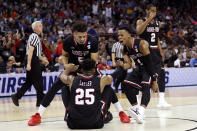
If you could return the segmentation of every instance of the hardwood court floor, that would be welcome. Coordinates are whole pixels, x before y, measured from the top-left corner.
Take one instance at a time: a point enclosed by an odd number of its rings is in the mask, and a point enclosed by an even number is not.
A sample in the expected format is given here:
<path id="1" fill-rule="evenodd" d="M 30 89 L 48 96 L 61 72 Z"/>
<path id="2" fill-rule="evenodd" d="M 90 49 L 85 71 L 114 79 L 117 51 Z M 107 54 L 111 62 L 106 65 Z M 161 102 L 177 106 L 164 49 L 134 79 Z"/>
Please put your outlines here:
<path id="1" fill-rule="evenodd" d="M 136 124 L 135 120 L 131 119 L 132 122 L 127 124 L 120 122 L 117 111 L 112 104 L 110 110 L 113 114 L 114 118 L 110 123 L 106 124 L 104 128 L 100 130 L 106 131 L 109 130 L 118 131 L 122 130 L 123 131 L 178 131 L 193 130 L 197 130 L 197 87 L 179 87 L 175 88 L 168 88 L 166 92 L 166 98 L 169 103 L 173 105 L 170 109 L 166 110 L 161 110 L 156 108 L 158 100 L 158 94 L 153 94 L 149 105 L 145 113 L 145 124 Z M 36 101 L 35 97 L 23 97 L 20 101 L 20 107 L 14 106 L 10 98 L 0 98 L 0 131 L 53 131 L 65 131 L 69 130 L 66 124 L 63 120 L 64 112 L 64 108 L 60 96 L 57 96 L 53 101 L 44 114 L 41 124 L 35 127 L 31 127 L 27 126 L 27 122 L 30 117 L 39 109 L 35 107 Z M 130 105 L 124 94 L 118 94 L 120 102 L 125 110 L 126 111 Z"/>

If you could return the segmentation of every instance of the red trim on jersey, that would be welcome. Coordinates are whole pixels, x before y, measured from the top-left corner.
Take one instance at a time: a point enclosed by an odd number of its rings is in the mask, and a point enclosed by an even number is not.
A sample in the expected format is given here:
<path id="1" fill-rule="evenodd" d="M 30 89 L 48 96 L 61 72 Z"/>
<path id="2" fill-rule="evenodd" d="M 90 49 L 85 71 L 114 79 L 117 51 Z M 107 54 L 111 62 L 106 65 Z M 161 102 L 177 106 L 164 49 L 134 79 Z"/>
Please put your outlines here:
<path id="1" fill-rule="evenodd" d="M 103 104 L 101 108 L 101 112 L 103 115 L 103 121 L 105 117 L 104 111 L 106 103 L 104 100 L 100 100 L 101 104 L 102 102 Z"/>
<path id="2" fill-rule="evenodd" d="M 141 89 L 142 87 L 136 83 L 126 80 L 123 81 L 128 84 L 129 84 Z"/>
<path id="3" fill-rule="evenodd" d="M 148 82 L 144 81 L 141 82 L 142 84 L 151 85 L 151 77 L 150 77 Z"/>
<path id="4" fill-rule="evenodd" d="M 81 75 L 81 77 L 83 77 L 85 79 L 90 79 L 94 77 L 94 75 L 88 76 Z"/>
<path id="5" fill-rule="evenodd" d="M 152 49 L 159 49 L 159 47 L 149 47 Z"/>

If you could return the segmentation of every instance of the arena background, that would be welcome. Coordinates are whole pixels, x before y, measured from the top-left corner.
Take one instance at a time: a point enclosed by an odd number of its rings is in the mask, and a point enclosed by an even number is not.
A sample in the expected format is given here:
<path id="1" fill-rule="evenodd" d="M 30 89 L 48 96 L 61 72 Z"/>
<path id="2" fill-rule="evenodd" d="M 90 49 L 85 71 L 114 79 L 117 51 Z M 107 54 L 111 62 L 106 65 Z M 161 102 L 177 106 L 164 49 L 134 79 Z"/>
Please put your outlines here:
<path id="1" fill-rule="evenodd" d="M 86 21 L 88 25 L 88 33 L 97 37 L 99 41 L 99 61 L 103 58 L 105 58 L 107 66 L 107 70 L 103 71 L 106 73 L 113 72 L 111 57 L 111 50 L 112 46 L 117 40 L 117 27 L 124 24 L 129 24 L 133 29 L 136 25 L 136 20 L 145 16 L 145 6 L 150 3 L 157 5 L 157 18 L 163 25 L 161 29 L 160 38 L 165 57 L 166 79 L 166 86 L 169 87 L 180 86 L 197 85 L 197 72 L 196 63 L 191 63 L 191 59 L 197 59 L 196 51 L 197 53 L 197 2 L 194 0 L 175 0 L 171 1 L 165 0 L 155 0 L 151 1 L 147 0 L 124 0 L 120 1 L 116 0 L 102 0 L 98 1 L 86 0 L 25 0 L 0 0 L 0 82 L 0 97 L 5 96 L 9 96 L 14 93 L 21 86 L 25 79 L 25 69 L 24 60 L 26 49 L 27 38 L 32 31 L 31 28 L 31 24 L 33 21 L 40 20 L 44 25 L 44 32 L 42 36 L 42 45 L 44 54 L 51 64 L 43 69 L 45 73 L 43 74 L 44 82 L 44 87 L 45 93 L 50 88 L 58 74 L 63 68 L 62 62 L 58 59 L 61 55 L 62 43 L 66 36 L 72 33 L 71 26 L 74 21 L 78 19 L 82 19 Z M 36 93 L 32 87 L 33 89 L 25 94 L 27 95 Z M 179 61 L 178 64 L 174 61 Z"/>

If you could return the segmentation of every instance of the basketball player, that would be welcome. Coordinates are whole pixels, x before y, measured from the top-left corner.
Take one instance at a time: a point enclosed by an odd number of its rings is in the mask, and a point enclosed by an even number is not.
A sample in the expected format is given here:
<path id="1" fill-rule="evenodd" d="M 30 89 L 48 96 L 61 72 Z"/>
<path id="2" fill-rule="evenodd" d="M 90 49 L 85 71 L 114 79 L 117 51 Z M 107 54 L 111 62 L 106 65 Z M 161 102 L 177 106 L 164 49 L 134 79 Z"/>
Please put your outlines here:
<path id="1" fill-rule="evenodd" d="M 124 50 L 124 56 L 127 63 L 131 63 L 129 64 L 133 67 L 131 59 L 135 60 L 135 67 L 131 73 L 127 75 L 127 76 L 124 81 L 124 85 L 123 88 L 128 99 L 132 107 L 130 107 L 128 111 L 131 116 L 139 123 L 143 123 L 143 116 L 146 108 L 150 100 L 150 89 L 152 84 L 152 90 L 156 92 L 158 89 L 157 80 L 157 76 L 155 72 L 152 70 L 154 69 L 152 60 L 150 55 L 149 46 L 148 42 L 144 40 L 140 39 L 136 39 L 132 37 L 131 36 L 132 31 L 131 30 L 128 26 L 123 26 L 119 28 L 118 33 L 118 37 L 120 42 L 124 45 L 125 45 Z M 137 95 L 139 90 L 142 92 L 142 97 L 141 104 L 138 108 L 138 105 L 136 95 Z"/>
<path id="2" fill-rule="evenodd" d="M 103 76 L 99 77 L 95 75 L 96 70 L 95 68 L 96 64 L 94 60 L 89 59 L 85 59 L 82 63 L 81 68 L 82 69 L 82 73 L 77 76 L 70 75 L 69 76 L 70 72 L 77 70 L 78 66 L 76 66 L 73 64 L 67 64 L 66 66 L 66 70 L 61 73 L 59 77 L 61 81 L 65 84 L 70 85 L 65 88 L 69 88 L 70 95 L 69 104 L 69 109 L 68 115 L 67 124 L 70 129 L 95 129 L 102 128 L 104 125 L 105 114 L 107 114 L 112 99 L 113 89 L 107 85 L 111 84 L 118 73 L 120 73 L 123 69 L 122 67 L 127 67 L 123 65 L 125 64 L 116 64 L 123 66 L 116 69 L 116 71 L 111 75 Z M 36 113 L 36 120 L 35 118 L 30 120 L 28 124 L 31 126 L 34 126 L 41 123 L 41 118 L 38 113 L 37 115 Z"/>
<path id="3" fill-rule="evenodd" d="M 85 22 L 81 21 L 76 21 L 73 25 L 72 30 L 73 28 L 73 35 L 68 36 L 65 40 L 63 46 L 62 54 L 63 60 L 63 62 L 65 66 L 69 63 L 74 63 L 72 64 L 79 65 L 84 60 L 88 58 L 90 58 L 96 61 L 98 61 L 98 43 L 96 38 L 87 34 L 87 25 Z M 38 110 L 38 114 L 39 113 L 41 117 L 42 115 L 51 102 L 55 96 L 56 93 L 61 89 L 62 89 L 62 98 L 64 105 L 66 109 L 65 117 L 65 121 L 66 121 L 69 108 L 68 107 L 70 95 L 70 93 L 67 87 L 60 79 L 61 78 L 57 78 L 57 79 L 45 96 Z M 115 93 L 113 93 L 112 100 L 112 104 L 113 102 L 115 106 L 119 113 L 120 119 L 122 122 L 126 122 L 126 123 L 130 122 L 130 120 L 126 114 L 124 113 L 122 108 Z M 72 75 L 76 75 L 76 72 L 75 74 Z M 80 69 L 77 70 L 80 71 Z"/>
<path id="4" fill-rule="evenodd" d="M 171 105 L 167 103 L 164 97 L 165 91 L 165 73 L 163 61 L 164 61 L 164 57 L 160 43 L 159 36 L 159 30 L 160 22 L 156 20 L 156 8 L 154 5 L 150 4 L 147 6 L 146 13 L 146 17 L 143 19 L 139 19 L 137 22 L 137 26 L 136 31 L 137 33 L 140 37 L 141 38 L 145 40 L 149 43 L 150 47 L 151 56 L 153 60 L 153 64 L 155 65 L 156 69 L 155 69 L 157 74 L 159 75 L 158 79 L 159 91 L 159 102 L 157 106 L 157 107 L 162 108 L 166 108 L 171 106 Z"/>

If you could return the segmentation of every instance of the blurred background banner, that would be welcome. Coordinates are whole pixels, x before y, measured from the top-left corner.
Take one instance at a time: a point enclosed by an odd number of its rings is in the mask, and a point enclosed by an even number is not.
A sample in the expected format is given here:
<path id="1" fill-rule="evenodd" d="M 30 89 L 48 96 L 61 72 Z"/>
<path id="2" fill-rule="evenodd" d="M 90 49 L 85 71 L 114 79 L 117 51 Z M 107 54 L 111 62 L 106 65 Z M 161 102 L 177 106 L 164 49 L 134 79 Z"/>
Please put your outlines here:
<path id="1" fill-rule="evenodd" d="M 167 87 L 182 86 L 192 86 L 197 85 L 197 68 L 169 68 L 165 69 L 166 76 L 165 80 L 166 84 Z M 9 96 L 17 91 L 25 81 L 25 75 L 24 73 L 18 74 L 12 73 L 10 74 L 0 74 L 0 97 Z M 47 73 L 43 73 L 43 77 L 44 91 L 46 93 L 55 81 L 56 77 L 57 78 L 60 73 L 61 72 L 51 72 Z M 34 88 L 32 88 L 24 95 L 35 95 L 36 93 Z M 101 70 L 102 74 L 109 74 L 113 73 L 114 70 Z M 115 88 L 114 81 L 111 85 L 114 90 Z M 128 70 L 128 72 L 131 72 L 133 70 Z"/>
<path id="2" fill-rule="evenodd" d="M 0 74 L 0 97 L 8 96 L 12 96 L 10 95 L 17 92 L 16 91 L 20 88 L 21 88 L 21 87 L 24 82 L 26 77 L 24 73 L 18 74 L 10 73 L 12 74 Z M 43 73 L 43 79 L 44 89 L 44 93 L 46 93 L 55 81 L 55 80 L 58 76 L 60 72 L 52 72 L 48 73 Z M 31 88 L 31 89 L 27 91 L 25 95 L 35 95 L 36 93 L 36 92 L 34 88 Z"/>

